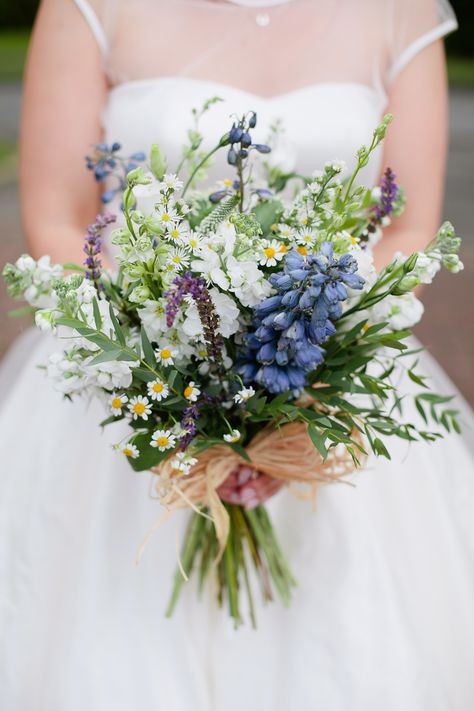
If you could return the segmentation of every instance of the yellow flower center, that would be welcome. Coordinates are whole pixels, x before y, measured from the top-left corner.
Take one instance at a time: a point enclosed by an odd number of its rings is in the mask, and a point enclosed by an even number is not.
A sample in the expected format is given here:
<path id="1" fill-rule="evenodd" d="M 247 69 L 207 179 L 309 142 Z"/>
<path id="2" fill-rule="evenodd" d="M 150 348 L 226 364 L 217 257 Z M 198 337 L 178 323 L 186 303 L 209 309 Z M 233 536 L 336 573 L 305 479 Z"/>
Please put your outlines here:
<path id="1" fill-rule="evenodd" d="M 141 402 L 137 402 L 133 407 L 135 413 L 139 415 L 143 414 L 145 411 L 145 405 Z"/>
<path id="2" fill-rule="evenodd" d="M 231 187 L 233 183 L 233 181 L 229 179 L 225 179 L 227 180 L 223 180 L 223 185 L 226 187 Z"/>
<path id="3" fill-rule="evenodd" d="M 133 450 L 127 447 L 126 447 L 122 450 L 124 455 L 128 457 L 132 457 L 134 453 Z"/>
<path id="4" fill-rule="evenodd" d="M 308 252 L 306 248 L 303 246 L 299 246 L 297 249 L 298 252 L 303 256 L 307 256 Z"/>
<path id="5" fill-rule="evenodd" d="M 173 229 L 170 233 L 171 237 L 175 239 L 179 237 L 179 230 L 175 229 Z"/>
<path id="6" fill-rule="evenodd" d="M 162 349 L 160 353 L 162 359 L 170 359 L 172 355 L 170 350 L 166 348 L 164 349 Z"/>
<path id="7" fill-rule="evenodd" d="M 169 213 L 163 213 L 162 218 L 163 221 L 166 222 L 170 221 L 171 219 L 171 217 Z"/>
<path id="8" fill-rule="evenodd" d="M 350 239 L 352 244 L 354 245 L 358 243 L 359 242 L 358 238 L 352 237 L 351 235 Z"/>
<path id="9" fill-rule="evenodd" d="M 189 386 L 185 388 L 184 393 L 183 393 L 185 398 L 189 398 L 193 393 L 193 387 L 191 386 Z"/>
<path id="10" fill-rule="evenodd" d="M 265 254 L 268 259 L 272 258 L 275 256 L 276 250 L 272 247 L 268 247 L 264 249 Z"/>
<path id="11" fill-rule="evenodd" d="M 113 398 L 112 403 L 111 402 L 113 410 L 114 409 L 121 409 L 122 405 L 122 400 L 119 398 Z"/>
<path id="12" fill-rule="evenodd" d="M 182 260 L 182 259 L 180 255 L 174 255 L 173 257 L 173 261 L 178 264 L 180 264 Z"/>
<path id="13" fill-rule="evenodd" d="M 153 391 L 156 393 L 160 393 L 164 390 L 164 386 L 163 383 L 154 383 L 153 386 Z"/>
<path id="14" fill-rule="evenodd" d="M 364 323 L 363 330 L 365 333 L 368 330 L 369 326 L 367 323 L 365 325 Z"/>
<path id="15" fill-rule="evenodd" d="M 306 243 L 310 243 L 312 239 L 311 235 L 307 234 L 303 236 L 303 238 Z"/>
<path id="16" fill-rule="evenodd" d="M 286 253 L 287 249 L 287 246 L 283 244 L 280 247 L 279 251 L 283 253 Z"/>
<path id="17" fill-rule="evenodd" d="M 308 218 L 304 218 L 301 220 L 301 224 L 306 225 L 307 225 L 309 221 Z"/>
<path id="18" fill-rule="evenodd" d="M 168 437 L 163 436 L 159 436 L 156 441 L 159 447 L 164 447 L 168 446 L 169 442 L 169 441 Z"/>

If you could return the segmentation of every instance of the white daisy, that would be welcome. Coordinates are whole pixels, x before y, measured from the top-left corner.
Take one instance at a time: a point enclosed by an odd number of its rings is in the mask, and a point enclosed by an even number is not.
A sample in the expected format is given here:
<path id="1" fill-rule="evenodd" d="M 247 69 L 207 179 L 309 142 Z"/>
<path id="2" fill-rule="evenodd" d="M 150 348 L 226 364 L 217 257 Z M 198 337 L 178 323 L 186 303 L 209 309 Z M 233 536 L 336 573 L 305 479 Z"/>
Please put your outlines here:
<path id="1" fill-rule="evenodd" d="M 183 186 L 183 183 L 176 174 L 168 173 L 163 176 L 162 184 L 168 189 L 176 191 L 180 190 Z"/>
<path id="2" fill-rule="evenodd" d="M 282 244 L 276 240 L 272 240 L 270 241 L 265 241 L 263 248 L 263 254 L 260 260 L 260 264 L 266 266 L 276 266 L 277 262 L 281 260 L 284 255 L 284 251 L 281 250 Z"/>
<path id="3" fill-rule="evenodd" d="M 146 421 L 151 413 L 151 409 L 150 404 L 148 398 L 140 395 L 131 399 L 128 408 L 134 420 L 136 420 L 140 417 Z"/>
<path id="4" fill-rule="evenodd" d="M 187 240 L 189 234 L 189 230 L 184 223 L 173 224 L 171 223 L 168 227 L 167 233 L 165 234 L 165 238 L 169 238 L 171 240 L 175 243 L 181 243 Z"/>
<path id="5" fill-rule="evenodd" d="M 113 393 L 109 401 L 109 404 L 112 414 L 117 416 L 122 414 L 122 410 L 124 405 L 128 402 L 128 398 L 124 394 L 120 395 L 115 393 Z"/>
<path id="6" fill-rule="evenodd" d="M 198 461 L 197 459 L 189 455 L 184 452 L 178 452 L 173 459 L 171 463 L 175 470 L 187 475 L 189 474 L 191 469 Z"/>
<path id="7" fill-rule="evenodd" d="M 293 229 L 289 226 L 283 223 L 278 225 L 278 231 L 280 236 L 285 239 L 289 239 L 293 237 L 293 233 L 294 233 Z"/>
<path id="8" fill-rule="evenodd" d="M 196 402 L 198 397 L 201 393 L 201 390 L 196 386 L 194 381 L 191 381 L 183 391 L 183 396 L 191 402 Z"/>
<path id="9" fill-rule="evenodd" d="M 185 240 L 188 247 L 190 247 L 193 253 L 194 254 L 198 254 L 202 248 L 204 241 L 204 239 L 202 235 L 193 232 L 187 233 L 186 240 Z"/>
<path id="10" fill-rule="evenodd" d="M 157 430 L 152 434 L 151 446 L 159 449 L 159 451 L 165 451 L 174 447 L 176 443 L 176 437 L 172 434 L 170 430 Z"/>
<path id="11" fill-rule="evenodd" d="M 238 442 L 241 438 L 241 434 L 239 430 L 233 428 L 231 433 L 225 434 L 223 436 L 224 441 L 225 441 L 229 443 L 234 443 Z"/>
<path id="12" fill-rule="evenodd" d="M 167 384 L 158 378 L 157 379 L 147 384 L 148 394 L 152 400 L 156 401 L 160 401 L 168 397 L 169 393 L 169 388 Z"/>
<path id="13" fill-rule="evenodd" d="M 169 226 L 173 224 L 178 221 L 178 214 L 176 210 L 172 206 L 168 204 L 169 205 L 158 205 L 156 209 L 157 217 L 165 226 Z"/>
<path id="14" fill-rule="evenodd" d="M 174 358 L 178 355 L 178 351 L 167 344 L 161 344 L 158 349 L 155 349 L 155 354 L 157 358 L 158 362 L 165 366 L 171 366 L 174 362 Z"/>
<path id="15" fill-rule="evenodd" d="M 316 236 L 314 232 L 310 230 L 301 230 L 296 236 L 296 240 L 297 244 L 308 247 L 314 246 L 316 240 Z"/>
<path id="16" fill-rule="evenodd" d="M 244 387 L 234 395 L 234 401 L 238 404 L 243 403 L 247 401 L 255 395 L 255 390 L 251 387 Z"/>
<path id="17" fill-rule="evenodd" d="M 135 459 L 139 457 L 139 451 L 138 449 L 135 445 L 131 443 L 127 443 L 127 444 L 119 450 L 128 458 Z"/>
<path id="18" fill-rule="evenodd" d="M 170 253 L 167 260 L 166 265 L 168 269 L 174 271 L 178 271 L 184 267 L 189 266 L 189 258 L 186 253 L 183 249 L 175 248 Z"/>

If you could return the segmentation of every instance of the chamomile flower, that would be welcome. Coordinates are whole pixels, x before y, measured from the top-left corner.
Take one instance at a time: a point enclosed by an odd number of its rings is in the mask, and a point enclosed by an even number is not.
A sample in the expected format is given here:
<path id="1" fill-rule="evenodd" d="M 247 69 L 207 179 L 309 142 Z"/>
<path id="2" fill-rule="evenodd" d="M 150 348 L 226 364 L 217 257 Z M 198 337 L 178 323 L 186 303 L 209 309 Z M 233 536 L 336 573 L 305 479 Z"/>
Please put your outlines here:
<path id="1" fill-rule="evenodd" d="M 171 463 L 175 470 L 187 475 L 190 473 L 191 469 L 198 461 L 197 459 L 184 452 L 178 452 L 173 459 Z"/>
<path id="2" fill-rule="evenodd" d="M 169 173 L 164 175 L 162 182 L 163 186 L 170 190 L 178 191 L 183 187 L 183 183 L 176 174 Z"/>
<path id="3" fill-rule="evenodd" d="M 296 236 L 296 240 L 297 244 L 308 247 L 314 246 L 316 240 L 316 236 L 314 232 L 310 230 L 301 230 Z"/>
<path id="4" fill-rule="evenodd" d="M 195 255 L 200 253 L 200 251 L 202 248 L 204 240 L 203 236 L 193 232 L 186 234 L 185 242 Z"/>
<path id="5" fill-rule="evenodd" d="M 177 350 L 166 344 L 161 344 L 159 348 L 155 350 L 155 354 L 157 358 L 158 362 L 165 366 L 173 365 L 174 359 L 178 354 Z"/>
<path id="6" fill-rule="evenodd" d="M 121 395 L 113 393 L 109 401 L 110 408 L 113 415 L 118 416 L 122 414 L 122 410 L 124 406 L 128 401 L 128 397 L 123 394 Z"/>
<path id="7" fill-rule="evenodd" d="M 146 421 L 151 413 L 151 409 L 150 404 L 148 398 L 140 395 L 131 399 L 128 408 L 134 420 L 137 420 L 139 417 Z"/>
<path id="8" fill-rule="evenodd" d="M 168 269 L 174 271 L 178 271 L 185 267 L 189 266 L 189 258 L 186 253 L 183 249 L 175 248 L 170 253 L 167 260 L 166 265 Z"/>
<path id="9" fill-rule="evenodd" d="M 183 243 L 189 235 L 189 231 L 184 223 L 175 224 L 171 223 L 164 237 L 169 239 L 175 243 Z"/>
<path id="10" fill-rule="evenodd" d="M 260 264 L 266 266 L 276 266 L 277 262 L 283 258 L 284 254 L 281 250 L 281 243 L 276 240 L 273 240 L 264 242 L 263 254 L 260 260 Z"/>
<path id="11" fill-rule="evenodd" d="M 244 387 L 234 395 L 234 400 L 238 405 L 245 402 L 255 395 L 255 390 L 251 387 Z"/>
<path id="12" fill-rule="evenodd" d="M 177 211 L 172 206 L 168 204 L 169 205 L 158 205 L 156 211 L 158 219 L 167 227 L 172 225 L 179 219 Z"/>
<path id="13" fill-rule="evenodd" d="M 140 453 L 138 449 L 135 444 L 130 443 L 128 443 L 120 449 L 121 453 L 127 457 L 127 458 L 134 459 L 138 458 Z"/>
<path id="14" fill-rule="evenodd" d="M 193 402 L 197 401 L 198 397 L 201 393 L 201 390 L 196 386 L 194 381 L 190 381 L 186 388 L 183 390 L 183 395 L 188 401 Z"/>
<path id="15" fill-rule="evenodd" d="M 279 235 L 284 239 L 291 239 L 293 236 L 294 231 L 291 227 L 287 225 L 282 223 L 277 226 L 278 228 Z"/>
<path id="16" fill-rule="evenodd" d="M 152 400 L 160 402 L 162 400 L 168 397 L 169 393 L 169 388 L 167 384 L 158 378 L 157 379 L 147 384 L 148 395 Z"/>
<path id="17" fill-rule="evenodd" d="M 157 448 L 162 452 L 175 447 L 176 441 L 176 437 L 172 434 L 170 430 L 157 430 L 152 434 L 151 446 Z"/>
<path id="18" fill-rule="evenodd" d="M 238 442 L 241 438 L 241 434 L 239 430 L 235 429 L 232 429 L 231 433 L 224 434 L 223 437 L 224 441 L 228 443 L 234 443 Z"/>

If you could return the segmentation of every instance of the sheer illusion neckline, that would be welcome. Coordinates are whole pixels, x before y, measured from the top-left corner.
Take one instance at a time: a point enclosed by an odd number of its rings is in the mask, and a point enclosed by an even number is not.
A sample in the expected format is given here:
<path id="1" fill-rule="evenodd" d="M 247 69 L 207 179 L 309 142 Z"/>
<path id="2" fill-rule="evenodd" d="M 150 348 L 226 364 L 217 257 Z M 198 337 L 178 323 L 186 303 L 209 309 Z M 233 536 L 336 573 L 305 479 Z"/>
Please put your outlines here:
<path id="1" fill-rule="evenodd" d="M 122 90 L 132 89 L 141 86 L 146 87 L 161 83 L 191 83 L 197 86 L 207 86 L 212 87 L 214 91 L 232 92 L 247 96 L 251 99 L 260 102 L 275 102 L 279 100 L 288 100 L 300 95 L 321 89 L 327 89 L 331 87 L 343 88 L 358 88 L 378 97 L 383 106 L 387 101 L 387 96 L 382 87 L 378 89 L 362 82 L 350 81 L 325 81 L 313 83 L 287 91 L 268 96 L 263 95 L 217 81 L 199 78 L 174 76 L 165 76 L 161 77 L 154 77 L 125 81 L 112 86 L 109 92 L 109 96 L 118 93 Z"/>

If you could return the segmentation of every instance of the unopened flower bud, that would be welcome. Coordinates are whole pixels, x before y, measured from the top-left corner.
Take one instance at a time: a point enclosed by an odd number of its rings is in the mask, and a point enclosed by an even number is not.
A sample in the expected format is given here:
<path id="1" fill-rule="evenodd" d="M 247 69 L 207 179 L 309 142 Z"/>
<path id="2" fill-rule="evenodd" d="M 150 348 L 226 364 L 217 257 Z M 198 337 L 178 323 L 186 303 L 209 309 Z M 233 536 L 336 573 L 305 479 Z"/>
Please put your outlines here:
<path id="1" fill-rule="evenodd" d="M 407 275 L 398 282 L 394 286 L 391 291 L 392 295 L 400 296 L 407 293 L 412 291 L 420 282 L 419 277 L 412 275 Z"/>

